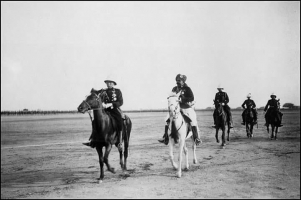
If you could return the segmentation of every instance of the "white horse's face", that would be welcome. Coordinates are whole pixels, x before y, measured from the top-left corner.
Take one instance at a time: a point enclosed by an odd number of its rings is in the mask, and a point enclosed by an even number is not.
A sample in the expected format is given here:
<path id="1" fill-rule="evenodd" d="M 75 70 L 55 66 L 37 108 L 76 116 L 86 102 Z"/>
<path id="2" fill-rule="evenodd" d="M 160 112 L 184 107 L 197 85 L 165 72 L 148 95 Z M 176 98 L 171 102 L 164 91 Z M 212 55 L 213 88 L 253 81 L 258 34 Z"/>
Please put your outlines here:
<path id="1" fill-rule="evenodd" d="M 168 105 L 169 113 L 170 117 L 174 118 L 178 117 L 177 116 L 180 111 L 180 107 L 179 103 L 178 96 L 172 96 L 168 97 Z"/>

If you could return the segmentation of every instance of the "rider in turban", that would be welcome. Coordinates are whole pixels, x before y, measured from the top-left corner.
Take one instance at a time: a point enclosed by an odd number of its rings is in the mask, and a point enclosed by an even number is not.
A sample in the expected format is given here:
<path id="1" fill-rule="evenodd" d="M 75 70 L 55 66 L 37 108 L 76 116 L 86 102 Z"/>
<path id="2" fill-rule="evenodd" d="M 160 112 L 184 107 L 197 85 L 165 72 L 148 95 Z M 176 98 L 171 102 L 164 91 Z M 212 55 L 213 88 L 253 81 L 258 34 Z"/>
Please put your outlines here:
<path id="1" fill-rule="evenodd" d="M 176 77 L 176 82 L 177 86 L 175 86 L 172 90 L 173 93 L 177 93 L 178 95 L 180 92 L 179 99 L 179 103 L 182 113 L 183 114 L 189 117 L 191 120 L 190 124 L 192 129 L 194 141 L 195 141 L 196 145 L 199 145 L 201 142 L 198 132 L 197 120 L 195 111 L 193 107 L 194 103 L 194 96 L 192 91 L 190 87 L 185 83 L 187 78 L 185 75 L 179 74 Z M 167 121 L 167 125 L 165 125 L 165 132 L 163 136 L 163 139 L 158 140 L 159 142 L 164 143 L 167 145 L 169 141 L 168 142 L 169 138 L 168 133 L 170 123 L 169 119 L 169 115 L 168 117 Z"/>

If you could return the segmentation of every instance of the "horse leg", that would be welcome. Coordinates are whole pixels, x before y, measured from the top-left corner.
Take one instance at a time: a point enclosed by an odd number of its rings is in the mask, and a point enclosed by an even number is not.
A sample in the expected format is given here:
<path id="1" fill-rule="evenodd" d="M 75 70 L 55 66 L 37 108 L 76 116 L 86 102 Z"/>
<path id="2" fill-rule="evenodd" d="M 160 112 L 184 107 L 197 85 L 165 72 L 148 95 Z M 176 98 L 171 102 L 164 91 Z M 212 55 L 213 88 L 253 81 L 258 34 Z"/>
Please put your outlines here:
<path id="1" fill-rule="evenodd" d="M 221 146 L 224 147 L 226 143 L 225 140 L 225 127 L 223 127 L 222 130 L 222 142 Z"/>
<path id="2" fill-rule="evenodd" d="M 275 131 L 275 140 L 277 140 L 278 127 L 279 126 L 276 126 Z"/>
<path id="3" fill-rule="evenodd" d="M 124 161 L 123 170 L 127 170 L 127 164 L 128 150 L 129 143 L 130 142 L 126 141 L 124 143 Z"/>
<path id="4" fill-rule="evenodd" d="M 216 142 L 219 143 L 218 134 L 218 132 L 219 128 L 216 128 L 216 132 L 215 136 L 216 138 Z"/>
<path id="5" fill-rule="evenodd" d="M 129 143 L 131 128 L 132 124 L 129 118 L 128 118 L 125 124 L 126 129 L 124 130 L 126 130 L 124 140 L 124 170 L 127 170 L 127 160 L 129 152 Z"/>
<path id="6" fill-rule="evenodd" d="M 123 156 L 124 152 L 122 152 L 126 150 L 124 149 L 122 149 L 118 148 L 120 161 L 120 165 L 122 170 L 124 170 L 124 163 Z M 124 145 L 125 147 L 125 142 L 124 138 L 126 134 L 126 127 L 124 124 L 122 134 L 121 138 L 122 136 L 122 142 Z"/>
<path id="7" fill-rule="evenodd" d="M 186 165 L 185 170 L 188 170 L 189 168 L 189 164 L 188 159 L 189 161 L 188 155 L 188 151 L 185 141 L 184 140 L 184 145 L 183 149 L 184 147 L 183 151 L 184 149 L 185 159 Z"/>
<path id="8" fill-rule="evenodd" d="M 102 181 L 104 177 L 104 168 L 103 170 L 104 163 L 104 159 L 102 149 L 104 147 L 100 146 L 96 146 L 96 150 L 98 154 L 100 167 L 100 178 L 99 176 L 98 180 Z"/>
<path id="9" fill-rule="evenodd" d="M 196 164 L 197 164 L 198 160 L 197 162 L 196 153 L 196 145 L 194 141 L 193 140 L 192 138 L 192 143 L 193 157 L 193 163 Z"/>
<path id="10" fill-rule="evenodd" d="M 273 123 L 271 126 L 271 139 L 275 138 L 274 137 L 274 129 L 275 127 Z"/>
<path id="11" fill-rule="evenodd" d="M 173 149 L 174 147 L 174 140 L 170 138 L 169 139 L 170 143 L 169 141 L 170 155 L 170 160 L 172 165 L 174 169 L 178 169 L 178 167 L 176 163 L 174 161 Z"/>
<path id="12" fill-rule="evenodd" d="M 112 149 L 112 145 L 110 144 L 109 144 L 106 146 L 104 158 L 104 162 L 106 165 L 108 169 L 108 171 L 113 172 L 111 173 L 115 173 L 115 169 L 110 166 L 108 158 L 111 150 Z"/>
<path id="13" fill-rule="evenodd" d="M 185 140 L 181 140 L 180 142 L 179 153 L 179 162 L 178 166 L 177 177 L 180 178 L 182 174 L 182 162 L 183 152 Z"/>
<path id="14" fill-rule="evenodd" d="M 250 136 L 252 139 L 253 135 L 253 124 L 254 126 L 253 122 L 250 126 Z"/>
<path id="15" fill-rule="evenodd" d="M 230 141 L 230 136 L 229 138 L 230 130 L 229 126 L 228 125 L 227 134 L 227 141 Z"/>

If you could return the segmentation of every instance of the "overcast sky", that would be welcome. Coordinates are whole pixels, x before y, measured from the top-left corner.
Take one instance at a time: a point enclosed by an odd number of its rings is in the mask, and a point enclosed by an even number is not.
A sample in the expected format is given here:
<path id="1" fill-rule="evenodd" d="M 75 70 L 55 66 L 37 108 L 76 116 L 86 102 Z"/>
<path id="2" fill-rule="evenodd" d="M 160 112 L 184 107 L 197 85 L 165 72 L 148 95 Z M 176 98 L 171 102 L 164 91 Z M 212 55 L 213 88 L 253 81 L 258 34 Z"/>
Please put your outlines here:
<path id="1" fill-rule="evenodd" d="M 197 108 L 206 108 L 212 106 L 218 84 L 222 84 L 230 99 L 229 105 L 232 109 L 241 106 L 248 93 L 252 93 L 252 98 L 258 107 L 265 106 L 272 92 L 276 93 L 282 105 L 286 103 L 300 104 L 300 2 L 263 2 L 259 1 L 243 2 L 188 2 L 184 1 L 166 2 L 108 2 L 81 1 L 67 2 L 54 1 L 36 2 L 19 2 L 1 1 L 1 110 L 21 110 L 25 108 L 32 110 L 75 110 L 92 88 L 99 89 L 107 87 L 104 81 L 110 74 L 114 78 L 123 94 L 124 102 L 122 110 L 167 108 L 167 96 L 176 84 L 175 77 L 180 73 L 187 76 L 187 82 L 194 94 Z"/>

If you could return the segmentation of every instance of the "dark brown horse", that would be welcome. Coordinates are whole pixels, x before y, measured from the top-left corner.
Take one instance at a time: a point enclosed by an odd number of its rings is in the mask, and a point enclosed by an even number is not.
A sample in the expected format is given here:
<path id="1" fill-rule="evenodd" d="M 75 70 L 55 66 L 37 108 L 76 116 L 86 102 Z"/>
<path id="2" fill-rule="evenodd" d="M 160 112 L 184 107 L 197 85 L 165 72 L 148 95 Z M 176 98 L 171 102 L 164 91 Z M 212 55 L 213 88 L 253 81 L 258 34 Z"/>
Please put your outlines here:
<path id="1" fill-rule="evenodd" d="M 280 121 L 280 117 L 276 115 L 280 115 L 279 114 L 276 109 L 274 109 L 270 111 L 267 117 L 267 131 L 269 134 L 269 126 L 270 124 L 272 129 L 271 132 L 270 138 L 271 140 L 273 139 L 277 140 L 278 126 L 279 128 Z"/>
<path id="2" fill-rule="evenodd" d="M 95 146 L 99 157 L 100 171 L 100 176 L 98 180 L 102 181 L 104 177 L 104 163 L 105 163 L 109 172 L 115 173 L 115 169 L 110 166 L 108 158 L 113 145 L 118 145 L 117 136 L 117 129 L 115 120 L 105 110 L 102 105 L 103 100 L 105 92 L 103 90 L 97 91 L 92 89 L 90 94 L 78 107 L 78 112 L 84 113 L 90 110 L 93 110 L 94 119 L 92 122 L 92 130 L 93 146 Z M 130 119 L 127 115 L 124 114 L 122 139 L 124 144 L 124 148 L 119 150 L 120 160 L 120 165 L 123 170 L 127 170 L 127 162 L 130 134 L 132 127 L 132 123 Z M 103 156 L 103 147 L 105 147 L 105 152 Z"/>
<path id="3" fill-rule="evenodd" d="M 216 108 L 214 112 L 215 126 L 216 131 L 216 135 L 215 135 L 217 143 L 219 143 L 218 134 L 219 129 L 223 130 L 222 131 L 222 143 L 221 145 L 223 149 L 226 144 L 225 137 L 225 135 L 226 126 L 228 127 L 227 130 L 227 141 L 230 141 L 229 135 L 230 131 L 230 128 L 227 119 L 227 115 L 221 103 L 217 102 L 214 101 L 215 107 Z"/>
<path id="4" fill-rule="evenodd" d="M 245 111 L 245 123 L 247 135 L 248 138 L 252 138 L 253 136 L 253 128 L 255 123 L 255 119 L 253 111 L 251 107 L 249 106 L 248 105 Z"/>

